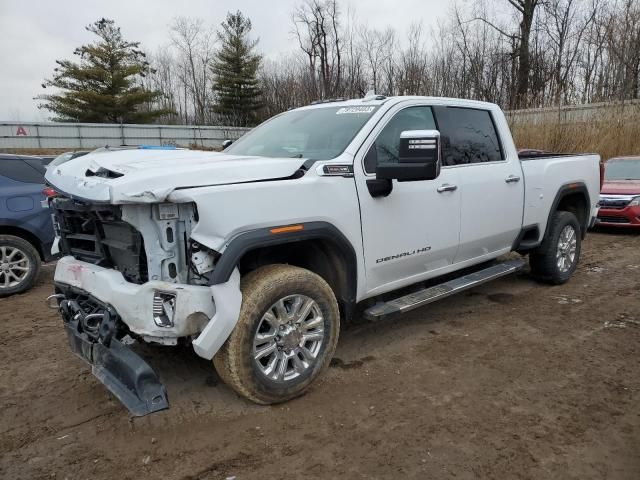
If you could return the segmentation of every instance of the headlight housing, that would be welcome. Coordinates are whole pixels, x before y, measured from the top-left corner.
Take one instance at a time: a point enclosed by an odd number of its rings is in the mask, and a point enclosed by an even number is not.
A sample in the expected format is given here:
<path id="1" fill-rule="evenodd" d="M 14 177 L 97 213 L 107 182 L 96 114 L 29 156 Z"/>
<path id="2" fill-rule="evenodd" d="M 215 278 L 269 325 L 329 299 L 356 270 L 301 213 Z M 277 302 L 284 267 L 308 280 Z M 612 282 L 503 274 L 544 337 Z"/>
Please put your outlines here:
<path id="1" fill-rule="evenodd" d="M 631 203 L 630 201 L 629 206 L 636 207 L 636 206 L 640 206 L 640 196 L 638 196 L 633 198 L 632 197 Z"/>

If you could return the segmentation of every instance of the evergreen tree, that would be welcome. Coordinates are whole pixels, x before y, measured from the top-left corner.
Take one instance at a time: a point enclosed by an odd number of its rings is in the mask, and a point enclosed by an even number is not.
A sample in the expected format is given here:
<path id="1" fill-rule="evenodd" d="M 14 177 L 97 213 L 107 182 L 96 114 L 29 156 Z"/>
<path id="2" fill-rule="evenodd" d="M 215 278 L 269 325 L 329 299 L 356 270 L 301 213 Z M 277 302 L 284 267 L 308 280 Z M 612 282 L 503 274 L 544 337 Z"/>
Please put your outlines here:
<path id="1" fill-rule="evenodd" d="M 148 123 L 169 112 L 165 110 L 155 110 L 149 106 L 162 94 L 144 88 L 142 82 L 144 77 L 152 71 L 143 52 L 139 48 L 139 42 L 129 42 L 123 39 L 120 29 L 113 20 L 103 18 L 85 28 L 99 37 L 97 42 L 77 48 L 74 52 L 80 59 L 79 63 L 69 60 L 58 60 L 52 79 L 44 80 L 43 88 L 54 87 L 62 91 L 59 93 L 37 96 L 42 103 L 37 107 L 54 112 L 54 121 L 64 121 L 104 123 Z"/>
<path id="2" fill-rule="evenodd" d="M 262 105 L 260 99 L 261 94 L 258 84 L 257 73 L 261 60 L 261 56 L 253 52 L 258 42 L 249 38 L 252 25 L 250 20 L 239 11 L 235 13 L 228 13 L 226 19 L 222 24 L 222 30 L 217 33 L 222 45 L 216 53 L 212 68 L 214 78 L 213 89 L 218 99 L 212 110 L 218 114 L 224 123 L 235 126 L 252 126 L 257 123 L 259 116 L 258 112 Z"/>

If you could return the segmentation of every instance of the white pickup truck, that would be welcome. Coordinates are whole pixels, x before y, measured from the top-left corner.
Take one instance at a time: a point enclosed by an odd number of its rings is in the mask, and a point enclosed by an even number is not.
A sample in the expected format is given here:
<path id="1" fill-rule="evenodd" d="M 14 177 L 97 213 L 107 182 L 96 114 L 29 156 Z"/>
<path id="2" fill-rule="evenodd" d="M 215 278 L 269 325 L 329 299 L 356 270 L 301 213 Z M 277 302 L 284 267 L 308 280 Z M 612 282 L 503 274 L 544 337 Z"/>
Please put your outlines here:
<path id="1" fill-rule="evenodd" d="M 341 321 L 348 321 L 359 303 L 371 321 L 406 311 L 520 269 L 525 264 L 519 257 L 496 260 L 512 251 L 528 256 L 533 276 L 556 285 L 568 280 L 577 267 L 582 240 L 598 212 L 600 175 L 598 155 L 537 155 L 519 158 L 503 112 L 494 104 L 445 98 L 371 96 L 363 99 L 319 103 L 280 114 L 254 129 L 220 153 L 198 151 L 133 149 L 89 154 L 49 170 L 45 179 L 60 193 L 52 202 L 61 257 L 55 271 L 55 293 L 48 302 L 60 311 L 72 350 L 92 365 L 93 373 L 137 416 L 168 407 L 166 390 L 153 370 L 127 346 L 134 340 L 166 345 L 191 344 L 198 355 L 213 362 L 221 378 L 239 394 L 263 405 L 285 401 L 303 393 L 328 365 L 336 347 Z"/>

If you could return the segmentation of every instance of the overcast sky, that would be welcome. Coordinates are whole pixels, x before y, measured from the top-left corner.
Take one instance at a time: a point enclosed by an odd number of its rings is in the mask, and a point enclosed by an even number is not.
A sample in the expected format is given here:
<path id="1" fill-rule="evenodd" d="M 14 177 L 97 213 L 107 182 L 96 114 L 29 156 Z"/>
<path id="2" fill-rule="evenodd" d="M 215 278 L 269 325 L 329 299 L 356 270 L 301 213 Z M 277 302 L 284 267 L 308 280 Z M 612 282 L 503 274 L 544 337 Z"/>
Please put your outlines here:
<path id="1" fill-rule="evenodd" d="M 254 35 L 260 38 L 259 48 L 264 55 L 275 58 L 293 49 L 296 45 L 291 36 L 290 12 L 302 0 L 59 0 L 0 0 L 0 120 L 42 121 L 47 119 L 49 113 L 37 109 L 33 97 L 44 92 L 41 86 L 42 80 L 52 74 L 56 59 L 73 58 L 72 51 L 81 44 L 91 42 L 95 37 L 84 30 L 85 26 L 102 17 L 114 19 L 121 29 L 125 38 L 131 41 L 140 41 L 146 50 L 153 51 L 168 42 L 168 27 L 175 16 L 199 17 L 209 24 L 218 25 L 225 18 L 227 11 L 239 9 L 252 20 Z M 452 2 L 440 0 L 340 0 L 341 9 L 355 12 L 357 22 L 376 27 L 391 25 L 402 32 L 413 22 L 422 20 L 426 26 L 435 25 L 438 18 L 445 16 Z"/>

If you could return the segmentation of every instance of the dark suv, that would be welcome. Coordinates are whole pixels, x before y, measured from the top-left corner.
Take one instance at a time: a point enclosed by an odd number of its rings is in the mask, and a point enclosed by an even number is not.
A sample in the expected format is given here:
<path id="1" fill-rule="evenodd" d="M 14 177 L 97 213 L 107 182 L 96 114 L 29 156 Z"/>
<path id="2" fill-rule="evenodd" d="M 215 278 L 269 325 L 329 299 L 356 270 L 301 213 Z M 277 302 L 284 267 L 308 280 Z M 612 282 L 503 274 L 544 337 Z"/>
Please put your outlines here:
<path id="1" fill-rule="evenodd" d="M 55 237 L 51 217 L 46 200 L 48 190 L 44 184 L 45 166 L 40 158 L 23 156 L 0 154 L 0 297 L 23 292 L 31 287 L 37 279 L 41 261 L 52 260 L 51 247 Z"/>

